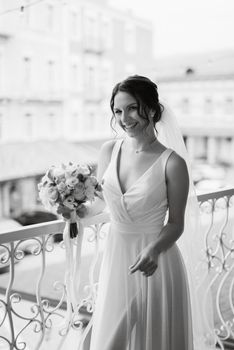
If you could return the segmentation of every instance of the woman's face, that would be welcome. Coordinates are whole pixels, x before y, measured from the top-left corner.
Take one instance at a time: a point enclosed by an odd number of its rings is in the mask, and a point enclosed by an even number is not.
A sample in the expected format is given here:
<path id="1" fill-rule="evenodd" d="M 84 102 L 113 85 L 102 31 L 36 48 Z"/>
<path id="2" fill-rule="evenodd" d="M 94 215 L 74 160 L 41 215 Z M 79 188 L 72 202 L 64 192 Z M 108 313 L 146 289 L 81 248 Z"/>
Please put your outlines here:
<path id="1" fill-rule="evenodd" d="M 113 109 L 116 120 L 121 127 L 130 135 L 132 135 L 140 133 L 148 124 L 147 120 L 146 120 L 139 115 L 138 110 L 138 104 L 135 98 L 129 94 L 125 92 L 118 92 L 115 97 L 114 100 L 114 107 Z"/>

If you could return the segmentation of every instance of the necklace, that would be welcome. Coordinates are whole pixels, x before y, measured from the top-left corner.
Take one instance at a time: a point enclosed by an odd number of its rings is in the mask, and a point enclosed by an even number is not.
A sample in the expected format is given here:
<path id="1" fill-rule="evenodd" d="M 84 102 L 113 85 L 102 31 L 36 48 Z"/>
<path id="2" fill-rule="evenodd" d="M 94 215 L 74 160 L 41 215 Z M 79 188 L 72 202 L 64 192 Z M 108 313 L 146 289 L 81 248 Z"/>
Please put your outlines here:
<path id="1" fill-rule="evenodd" d="M 135 150 L 135 153 L 138 154 L 146 150 L 151 147 L 153 143 L 158 139 L 156 138 L 154 138 L 151 142 L 141 149 L 137 150 L 139 149 Z"/>

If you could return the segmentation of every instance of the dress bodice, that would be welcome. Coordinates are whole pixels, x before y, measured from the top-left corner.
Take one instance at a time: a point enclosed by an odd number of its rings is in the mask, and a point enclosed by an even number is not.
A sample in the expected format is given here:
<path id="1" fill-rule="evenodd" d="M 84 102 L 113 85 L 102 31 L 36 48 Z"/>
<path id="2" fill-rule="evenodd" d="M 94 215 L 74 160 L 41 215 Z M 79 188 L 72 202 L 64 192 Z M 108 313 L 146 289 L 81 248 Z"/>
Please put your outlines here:
<path id="1" fill-rule="evenodd" d="M 142 232 L 142 228 L 144 228 L 144 232 L 147 233 L 155 232 L 155 228 L 162 227 L 168 207 L 166 183 L 165 178 L 165 167 L 168 158 L 173 151 L 170 149 L 166 149 L 157 159 L 130 187 L 125 193 L 122 192 L 117 169 L 117 160 L 123 140 L 121 139 L 116 141 L 113 150 L 111 160 L 103 176 L 103 195 L 109 209 L 111 221 L 126 230 L 127 226 L 128 233 L 135 232 Z"/>
<path id="2" fill-rule="evenodd" d="M 109 210 L 111 219 L 107 236 L 99 278 L 98 293 L 92 326 L 92 333 L 90 350 L 108 350 L 112 349 L 133 350 L 194 350 L 193 344 L 192 325 L 188 284 L 186 277 L 185 266 L 177 245 L 173 244 L 159 254 L 157 261 L 157 270 L 148 277 L 143 273 L 148 264 L 140 267 L 134 273 L 130 273 L 129 267 L 138 264 L 140 259 L 145 259 L 142 254 L 145 248 L 156 242 L 162 231 L 168 207 L 166 178 L 165 173 L 166 162 L 173 151 L 167 148 L 144 173 L 123 193 L 117 165 L 123 140 L 117 140 L 114 146 L 111 160 L 103 176 L 103 194 Z M 199 345 L 198 350 L 205 348 Z"/>

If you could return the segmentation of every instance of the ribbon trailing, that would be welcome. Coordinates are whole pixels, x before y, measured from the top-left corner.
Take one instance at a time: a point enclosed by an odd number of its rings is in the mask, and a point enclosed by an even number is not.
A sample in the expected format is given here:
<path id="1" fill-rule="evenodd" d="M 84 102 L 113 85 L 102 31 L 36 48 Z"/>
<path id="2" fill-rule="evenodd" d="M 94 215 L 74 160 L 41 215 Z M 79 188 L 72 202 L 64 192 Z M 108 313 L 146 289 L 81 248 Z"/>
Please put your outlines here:
<path id="1" fill-rule="evenodd" d="M 81 254 L 82 243 L 83 237 L 84 229 L 83 225 L 80 220 L 75 222 L 70 219 L 66 221 L 66 222 L 63 234 L 63 238 L 65 246 L 66 254 L 66 264 L 65 279 L 65 283 L 67 298 L 67 310 L 66 314 L 65 319 L 66 330 L 68 331 L 72 323 L 73 317 L 78 314 L 78 292 L 80 284 L 80 276 Z M 77 229 L 77 233 L 76 237 L 71 237 L 71 224 L 75 224 Z"/>

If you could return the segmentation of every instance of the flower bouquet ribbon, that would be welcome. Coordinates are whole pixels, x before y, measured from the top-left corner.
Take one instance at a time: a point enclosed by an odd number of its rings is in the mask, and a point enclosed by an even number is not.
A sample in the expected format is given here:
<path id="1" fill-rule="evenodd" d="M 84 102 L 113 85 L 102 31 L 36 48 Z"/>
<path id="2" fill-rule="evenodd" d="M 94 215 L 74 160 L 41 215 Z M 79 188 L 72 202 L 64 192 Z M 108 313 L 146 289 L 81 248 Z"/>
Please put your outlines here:
<path id="1" fill-rule="evenodd" d="M 80 283 L 80 278 L 81 254 L 81 250 L 84 230 L 82 222 L 80 220 L 74 221 L 74 219 L 70 219 L 65 221 L 66 222 L 63 234 L 63 240 L 65 245 L 66 253 L 66 264 L 65 277 L 64 277 L 66 289 L 67 297 L 67 311 L 65 321 L 65 327 L 68 331 L 70 325 L 72 324 L 72 319 L 73 315 L 77 314 L 78 310 L 77 308 L 78 304 L 77 300 Z M 74 215 L 72 212 L 72 216 Z"/>
<path id="2" fill-rule="evenodd" d="M 81 218 L 85 217 L 87 210 L 85 203 L 94 200 L 95 196 L 99 196 L 102 189 L 96 178 L 93 174 L 92 168 L 87 165 L 76 165 L 70 162 L 68 165 L 62 165 L 58 167 L 53 166 L 48 169 L 38 186 L 39 192 L 39 196 L 45 208 L 63 216 L 65 222 L 65 226 L 63 236 L 66 252 L 66 263 L 65 282 L 67 298 L 67 308 L 66 323 L 67 331 L 72 322 L 72 318 L 78 311 L 78 305 L 77 300 L 80 281 L 80 275 L 79 271 L 81 258 L 81 251 L 83 235 L 84 230 Z"/>

